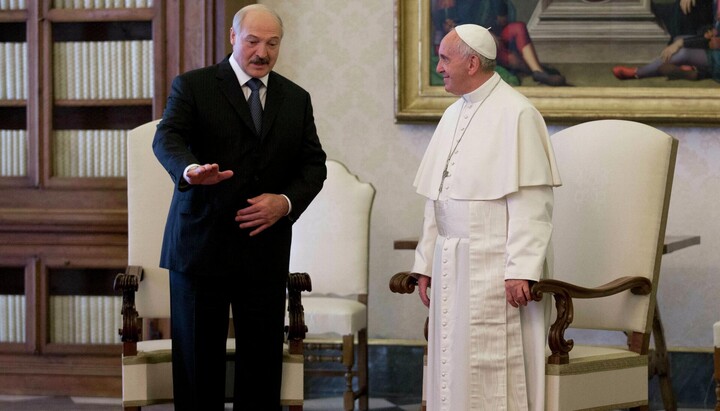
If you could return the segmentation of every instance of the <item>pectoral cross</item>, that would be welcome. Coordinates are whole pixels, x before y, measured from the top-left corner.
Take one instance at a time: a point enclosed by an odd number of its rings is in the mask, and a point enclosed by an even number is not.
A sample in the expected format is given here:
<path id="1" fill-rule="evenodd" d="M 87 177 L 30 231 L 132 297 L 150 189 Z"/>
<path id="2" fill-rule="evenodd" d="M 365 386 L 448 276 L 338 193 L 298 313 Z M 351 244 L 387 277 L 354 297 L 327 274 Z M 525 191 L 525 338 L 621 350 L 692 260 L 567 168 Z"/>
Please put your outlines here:
<path id="1" fill-rule="evenodd" d="M 442 192 L 442 189 L 444 184 L 444 180 L 448 177 L 450 176 L 450 174 L 447 168 L 448 167 L 446 167 L 443 172 L 439 188 L 439 192 Z"/>

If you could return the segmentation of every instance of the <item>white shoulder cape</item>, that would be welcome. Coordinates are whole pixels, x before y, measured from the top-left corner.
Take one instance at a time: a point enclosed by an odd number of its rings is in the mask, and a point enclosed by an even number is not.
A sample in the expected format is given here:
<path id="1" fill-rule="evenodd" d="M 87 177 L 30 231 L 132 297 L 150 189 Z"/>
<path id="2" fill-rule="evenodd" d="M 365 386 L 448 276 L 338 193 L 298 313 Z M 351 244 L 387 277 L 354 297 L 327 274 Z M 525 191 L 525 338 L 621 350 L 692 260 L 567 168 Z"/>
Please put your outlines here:
<path id="1" fill-rule="evenodd" d="M 452 187 L 445 193 L 449 198 L 460 200 L 495 200 L 517 191 L 522 186 L 547 185 L 553 187 L 562 185 L 544 119 L 534 106 L 520 93 L 503 81 L 496 74 L 475 92 L 481 92 L 484 88 L 493 89 L 479 108 L 464 135 L 453 158 L 456 163 Z M 440 186 L 464 99 L 460 98 L 445 111 L 423 157 L 414 182 L 418 193 L 432 200 L 438 199 Z"/>

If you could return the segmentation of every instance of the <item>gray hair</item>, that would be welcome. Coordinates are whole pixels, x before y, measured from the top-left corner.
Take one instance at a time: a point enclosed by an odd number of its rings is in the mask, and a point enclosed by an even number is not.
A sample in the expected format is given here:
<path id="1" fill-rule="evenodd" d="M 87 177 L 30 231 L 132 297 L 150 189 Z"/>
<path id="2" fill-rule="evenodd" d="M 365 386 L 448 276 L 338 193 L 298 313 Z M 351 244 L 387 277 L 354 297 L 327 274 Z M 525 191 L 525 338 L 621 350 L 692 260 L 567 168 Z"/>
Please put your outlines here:
<path id="1" fill-rule="evenodd" d="M 284 32 L 283 23 L 281 18 L 278 13 L 273 10 L 267 6 L 262 4 L 251 4 L 240 9 L 234 16 L 232 26 L 233 30 L 237 33 L 240 33 L 243 22 L 248 12 L 255 11 L 261 11 L 266 12 L 273 16 L 277 22 L 280 28 L 280 36 L 282 39 Z"/>
<path id="2" fill-rule="evenodd" d="M 456 45 L 457 49 L 455 50 L 464 57 L 477 56 L 480 62 L 482 71 L 487 72 L 495 71 L 494 70 L 496 66 L 496 60 L 487 58 L 479 53 L 473 49 L 466 43 L 461 39 L 458 38 Z"/>

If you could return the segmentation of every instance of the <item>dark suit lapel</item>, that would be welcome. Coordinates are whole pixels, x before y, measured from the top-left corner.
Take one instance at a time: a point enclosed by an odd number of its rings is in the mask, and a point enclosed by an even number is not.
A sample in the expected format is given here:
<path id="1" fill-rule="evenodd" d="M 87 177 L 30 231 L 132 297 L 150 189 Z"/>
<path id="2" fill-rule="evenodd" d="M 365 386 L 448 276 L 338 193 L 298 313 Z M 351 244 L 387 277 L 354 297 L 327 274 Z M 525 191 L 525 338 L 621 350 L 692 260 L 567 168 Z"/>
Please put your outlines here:
<path id="1" fill-rule="evenodd" d="M 255 128 L 250 112 L 249 106 L 242 91 L 242 89 L 233 70 L 227 58 L 218 65 L 218 71 L 217 76 L 220 88 L 228 100 L 231 105 L 241 118 L 243 122 L 247 125 L 250 130 L 254 130 Z"/>
<path id="2" fill-rule="evenodd" d="M 279 80 L 277 75 L 273 72 L 271 72 L 269 77 L 266 98 L 263 113 L 262 138 L 266 137 L 268 132 L 272 127 L 273 122 L 276 119 L 282 104 L 284 94 L 283 83 Z"/>

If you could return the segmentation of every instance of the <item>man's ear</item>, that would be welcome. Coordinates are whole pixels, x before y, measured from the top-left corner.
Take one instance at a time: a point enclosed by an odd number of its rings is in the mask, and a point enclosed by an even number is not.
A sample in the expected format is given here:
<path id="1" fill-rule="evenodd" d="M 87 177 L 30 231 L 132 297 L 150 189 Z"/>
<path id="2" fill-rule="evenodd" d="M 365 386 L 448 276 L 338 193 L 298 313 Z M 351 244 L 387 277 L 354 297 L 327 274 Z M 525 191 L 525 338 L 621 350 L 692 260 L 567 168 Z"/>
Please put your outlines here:
<path id="1" fill-rule="evenodd" d="M 475 55 L 473 54 L 469 56 L 468 61 L 468 74 L 472 76 L 473 75 L 477 73 L 480 69 L 481 68 L 480 59 Z"/>

